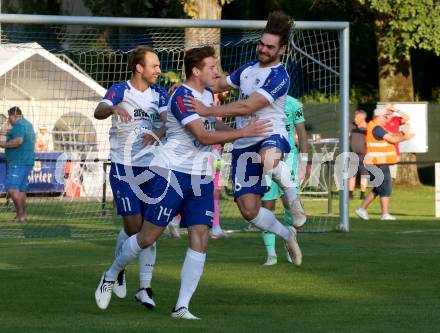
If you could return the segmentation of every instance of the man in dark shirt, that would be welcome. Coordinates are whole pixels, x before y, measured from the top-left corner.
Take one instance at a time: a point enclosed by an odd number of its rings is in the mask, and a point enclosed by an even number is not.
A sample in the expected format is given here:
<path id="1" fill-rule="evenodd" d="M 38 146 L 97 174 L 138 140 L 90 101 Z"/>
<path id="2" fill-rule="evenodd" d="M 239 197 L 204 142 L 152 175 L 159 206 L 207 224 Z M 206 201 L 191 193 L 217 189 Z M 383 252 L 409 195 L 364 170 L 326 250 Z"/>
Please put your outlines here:
<path id="1" fill-rule="evenodd" d="M 364 166 L 365 148 L 365 139 L 367 123 L 366 120 L 367 113 L 363 110 L 355 110 L 354 120 L 351 126 L 350 135 L 350 146 L 351 152 L 357 154 L 359 159 L 359 163 L 357 172 L 354 176 L 350 178 L 349 183 L 350 198 L 353 198 L 353 193 L 356 183 L 357 174 L 360 176 L 360 191 L 361 189 L 360 198 L 362 201 L 365 197 L 365 193 L 367 185 L 368 179 L 368 172 Z"/>

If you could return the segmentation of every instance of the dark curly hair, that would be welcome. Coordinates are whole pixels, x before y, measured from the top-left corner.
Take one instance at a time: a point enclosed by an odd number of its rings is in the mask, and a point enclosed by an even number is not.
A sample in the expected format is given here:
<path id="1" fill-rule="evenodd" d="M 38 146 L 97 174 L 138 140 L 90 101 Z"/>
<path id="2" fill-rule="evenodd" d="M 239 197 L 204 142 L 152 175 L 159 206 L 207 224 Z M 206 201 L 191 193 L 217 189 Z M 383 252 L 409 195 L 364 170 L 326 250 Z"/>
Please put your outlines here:
<path id="1" fill-rule="evenodd" d="M 275 11 L 269 14 L 267 23 L 263 33 L 267 33 L 280 36 L 280 46 L 283 46 L 287 44 L 291 28 L 292 28 L 294 23 L 293 19 L 283 12 L 281 11 Z"/>

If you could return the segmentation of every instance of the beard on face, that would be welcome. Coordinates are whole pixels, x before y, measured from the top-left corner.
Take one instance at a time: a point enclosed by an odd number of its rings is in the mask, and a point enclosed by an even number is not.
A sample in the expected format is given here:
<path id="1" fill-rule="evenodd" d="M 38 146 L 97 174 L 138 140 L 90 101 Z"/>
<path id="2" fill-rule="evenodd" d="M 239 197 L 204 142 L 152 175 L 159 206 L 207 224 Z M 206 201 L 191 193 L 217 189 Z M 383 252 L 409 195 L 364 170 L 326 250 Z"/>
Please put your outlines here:
<path id="1" fill-rule="evenodd" d="M 150 85 L 153 85 L 157 83 L 158 78 L 153 75 L 148 75 L 143 77 L 146 82 Z"/>
<path id="2" fill-rule="evenodd" d="M 271 62 L 275 61 L 277 56 L 276 55 L 272 56 L 266 53 L 260 52 L 258 52 L 258 57 L 259 61 L 263 64 L 271 63 Z"/>

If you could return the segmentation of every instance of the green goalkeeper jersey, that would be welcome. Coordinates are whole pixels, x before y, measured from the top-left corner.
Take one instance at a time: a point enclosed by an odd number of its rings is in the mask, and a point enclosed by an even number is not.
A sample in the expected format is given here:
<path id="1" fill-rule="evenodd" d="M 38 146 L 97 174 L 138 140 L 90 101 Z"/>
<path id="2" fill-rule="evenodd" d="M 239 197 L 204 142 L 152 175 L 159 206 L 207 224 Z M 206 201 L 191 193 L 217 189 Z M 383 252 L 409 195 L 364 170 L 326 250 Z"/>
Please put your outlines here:
<path id="1" fill-rule="evenodd" d="M 291 147 L 291 153 L 298 153 L 295 144 L 295 126 L 296 124 L 305 122 L 303 108 L 303 104 L 297 99 L 287 95 L 286 99 L 285 108 L 285 114 L 287 118 L 285 123 L 286 125 L 286 129 L 288 133 L 288 141 Z"/>

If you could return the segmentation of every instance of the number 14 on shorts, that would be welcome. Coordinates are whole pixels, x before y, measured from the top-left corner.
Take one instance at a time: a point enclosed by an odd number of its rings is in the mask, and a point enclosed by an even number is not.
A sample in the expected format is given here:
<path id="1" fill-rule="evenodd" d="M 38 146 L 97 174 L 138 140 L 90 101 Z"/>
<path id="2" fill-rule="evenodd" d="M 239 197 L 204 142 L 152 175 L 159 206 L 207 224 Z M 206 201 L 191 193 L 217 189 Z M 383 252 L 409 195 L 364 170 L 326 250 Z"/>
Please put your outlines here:
<path id="1" fill-rule="evenodd" d="M 167 208 L 160 205 L 160 208 L 159 213 L 157 219 L 160 220 L 162 219 L 162 216 L 166 217 L 166 222 L 170 222 L 169 221 L 171 217 L 172 212 L 172 208 L 167 209 Z"/>

